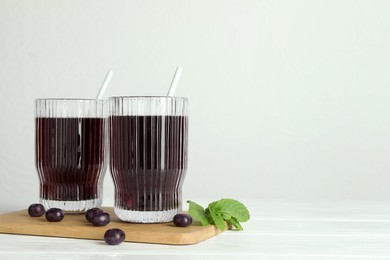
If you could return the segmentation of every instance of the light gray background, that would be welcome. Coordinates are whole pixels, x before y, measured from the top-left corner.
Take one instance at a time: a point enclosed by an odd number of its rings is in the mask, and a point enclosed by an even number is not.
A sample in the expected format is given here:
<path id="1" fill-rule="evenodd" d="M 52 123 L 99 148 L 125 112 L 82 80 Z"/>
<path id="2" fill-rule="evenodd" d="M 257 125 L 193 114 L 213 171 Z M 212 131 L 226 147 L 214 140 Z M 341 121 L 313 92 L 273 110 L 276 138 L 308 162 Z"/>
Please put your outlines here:
<path id="1" fill-rule="evenodd" d="M 34 124 L 33 99 L 39 97 L 75 97 L 94 98 L 108 69 L 114 70 L 115 74 L 106 95 L 165 95 L 176 66 L 180 65 L 185 69 L 176 94 L 190 98 L 190 155 L 189 168 L 184 187 L 184 199 L 233 197 L 242 200 L 253 199 L 312 200 L 390 200 L 390 101 L 390 1 L 354 1 L 350 0 L 318 1 L 247 1 L 232 0 L 212 1 L 208 0 L 122 1 L 40 1 L 0 0 L 0 143 L 0 206 L 16 205 L 25 206 L 38 200 L 38 180 L 34 164 Z M 108 171 L 104 186 L 104 204 L 112 204 L 113 185 Z"/>

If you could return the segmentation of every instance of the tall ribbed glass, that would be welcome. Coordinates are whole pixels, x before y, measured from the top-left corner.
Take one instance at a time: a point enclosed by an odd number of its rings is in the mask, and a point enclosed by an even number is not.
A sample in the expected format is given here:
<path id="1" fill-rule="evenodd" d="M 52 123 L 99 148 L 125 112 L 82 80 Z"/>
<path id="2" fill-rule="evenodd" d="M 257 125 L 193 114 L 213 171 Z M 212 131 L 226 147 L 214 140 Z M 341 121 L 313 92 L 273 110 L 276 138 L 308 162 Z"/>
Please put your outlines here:
<path id="1" fill-rule="evenodd" d="M 188 155 L 187 151 L 188 141 L 188 99 L 178 97 L 113 97 L 109 99 L 110 159 L 110 168 L 115 187 L 115 213 L 121 220 L 140 223 L 155 223 L 172 221 L 174 215 L 181 211 L 182 203 L 182 187 L 187 168 Z"/>
<path id="2" fill-rule="evenodd" d="M 40 182 L 40 201 L 46 209 L 54 207 L 63 209 L 67 213 L 81 213 L 91 208 L 98 207 L 102 205 L 102 183 L 106 169 L 106 149 L 105 145 L 107 138 L 107 111 L 105 101 L 92 99 L 36 99 L 35 102 L 36 164 Z"/>

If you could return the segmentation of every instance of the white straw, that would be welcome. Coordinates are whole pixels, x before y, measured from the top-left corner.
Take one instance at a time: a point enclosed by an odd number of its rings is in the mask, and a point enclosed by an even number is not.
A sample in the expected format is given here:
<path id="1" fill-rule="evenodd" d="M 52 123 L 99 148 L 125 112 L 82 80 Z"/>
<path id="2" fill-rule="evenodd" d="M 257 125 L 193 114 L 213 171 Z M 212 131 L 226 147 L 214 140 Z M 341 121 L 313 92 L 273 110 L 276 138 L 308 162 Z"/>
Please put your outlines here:
<path id="1" fill-rule="evenodd" d="M 176 71 L 175 72 L 174 76 L 169 89 L 167 96 L 171 96 L 170 97 L 174 96 L 175 91 L 178 83 L 179 82 L 182 71 L 182 69 L 181 67 L 177 67 Z"/>
<path id="2" fill-rule="evenodd" d="M 107 87 L 113 75 L 113 71 L 109 70 L 104 80 L 98 93 L 96 97 L 96 99 L 102 99 L 106 90 Z"/>

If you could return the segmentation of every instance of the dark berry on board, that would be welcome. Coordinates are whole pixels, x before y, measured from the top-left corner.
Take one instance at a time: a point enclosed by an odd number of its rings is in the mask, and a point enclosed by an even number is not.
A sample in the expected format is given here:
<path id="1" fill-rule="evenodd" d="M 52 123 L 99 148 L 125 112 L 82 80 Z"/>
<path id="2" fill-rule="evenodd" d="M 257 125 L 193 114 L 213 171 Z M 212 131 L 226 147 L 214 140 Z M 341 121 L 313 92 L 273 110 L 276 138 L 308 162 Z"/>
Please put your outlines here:
<path id="1" fill-rule="evenodd" d="M 62 210 L 58 208 L 49 208 L 51 209 L 47 210 L 45 215 L 46 219 L 50 222 L 59 222 L 63 220 L 64 216 L 64 214 Z"/>
<path id="2" fill-rule="evenodd" d="M 28 214 L 32 217 L 39 217 L 43 215 L 44 213 L 45 215 L 45 209 L 43 205 L 41 204 L 31 204 L 28 209 Z"/>
<path id="3" fill-rule="evenodd" d="M 192 217 L 187 214 L 176 214 L 173 219 L 173 222 L 176 226 L 181 227 L 185 227 L 189 226 L 192 222 Z"/>
<path id="4" fill-rule="evenodd" d="M 103 226 L 107 225 L 110 221 L 110 215 L 108 213 L 104 212 L 96 214 L 92 217 L 91 223 L 95 226 Z"/>
<path id="5" fill-rule="evenodd" d="M 125 238 L 125 233 L 121 229 L 113 228 L 114 229 L 109 229 L 105 232 L 104 237 L 105 242 L 110 245 L 115 245 L 119 244 L 123 242 Z"/>
<path id="6" fill-rule="evenodd" d="M 104 211 L 99 208 L 94 208 L 87 210 L 85 214 L 85 216 L 88 222 L 91 222 L 94 215 L 101 213 L 104 213 L 102 212 Z"/>

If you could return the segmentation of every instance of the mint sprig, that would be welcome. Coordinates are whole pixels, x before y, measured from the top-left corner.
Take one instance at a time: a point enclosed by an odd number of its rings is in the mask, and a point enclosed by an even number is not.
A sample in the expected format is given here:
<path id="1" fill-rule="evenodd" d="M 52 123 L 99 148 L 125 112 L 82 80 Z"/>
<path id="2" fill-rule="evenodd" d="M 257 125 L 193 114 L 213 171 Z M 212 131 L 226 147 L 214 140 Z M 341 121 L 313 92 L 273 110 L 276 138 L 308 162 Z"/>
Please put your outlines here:
<path id="1" fill-rule="evenodd" d="M 187 201 L 189 204 L 189 214 L 192 218 L 201 222 L 202 226 L 205 226 L 209 224 L 209 220 L 207 215 L 205 211 L 202 206 L 201 206 L 196 203 L 191 201 Z"/>
<path id="2" fill-rule="evenodd" d="M 245 222 L 249 220 L 250 216 L 249 212 L 245 206 L 240 202 L 236 200 L 232 199 L 222 199 L 217 201 L 210 203 L 206 209 L 196 203 L 192 201 L 187 201 L 189 204 L 189 215 L 194 219 L 200 222 L 202 226 L 214 224 L 217 228 L 223 231 L 227 228 L 225 222 L 233 226 L 238 230 L 244 230 L 239 222 Z"/>

